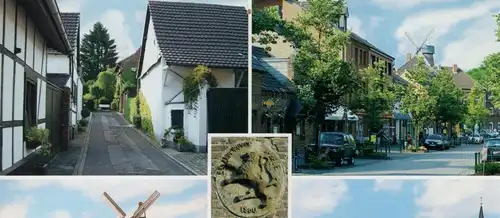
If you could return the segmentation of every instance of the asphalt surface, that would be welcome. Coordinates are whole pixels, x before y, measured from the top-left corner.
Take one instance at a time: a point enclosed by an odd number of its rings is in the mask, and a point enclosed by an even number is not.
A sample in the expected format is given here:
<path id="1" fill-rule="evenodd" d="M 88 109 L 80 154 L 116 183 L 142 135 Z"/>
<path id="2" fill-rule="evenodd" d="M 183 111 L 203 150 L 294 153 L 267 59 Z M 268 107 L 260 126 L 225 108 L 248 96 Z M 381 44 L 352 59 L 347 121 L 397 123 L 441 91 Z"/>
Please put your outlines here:
<path id="1" fill-rule="evenodd" d="M 114 112 L 96 112 L 92 114 L 90 125 L 91 127 L 90 131 L 88 148 L 84 162 L 83 175 L 193 175 L 190 172 L 149 143 L 137 133 L 129 123 L 120 116 Z"/>
<path id="2" fill-rule="evenodd" d="M 391 154 L 391 160 L 379 160 L 357 159 L 355 165 L 338 167 L 327 170 L 308 170 L 302 169 L 300 173 L 295 173 L 294 175 L 308 175 L 349 176 L 402 176 L 406 175 L 421 176 L 447 176 L 472 175 L 474 172 L 474 153 L 479 152 L 482 146 L 481 144 L 467 145 L 466 144 L 443 151 L 431 151 L 427 153 L 397 153 Z"/>

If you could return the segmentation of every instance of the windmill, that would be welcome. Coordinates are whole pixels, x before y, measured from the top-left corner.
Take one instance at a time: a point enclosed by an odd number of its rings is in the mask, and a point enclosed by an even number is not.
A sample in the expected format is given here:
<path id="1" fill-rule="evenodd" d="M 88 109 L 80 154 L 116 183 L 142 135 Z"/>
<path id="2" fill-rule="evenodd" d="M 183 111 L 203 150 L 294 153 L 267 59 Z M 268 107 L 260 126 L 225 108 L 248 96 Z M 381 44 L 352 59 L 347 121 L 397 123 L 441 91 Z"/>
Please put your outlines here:
<path id="1" fill-rule="evenodd" d="M 435 50 L 434 46 L 426 44 L 429 39 L 431 35 L 434 31 L 434 28 L 432 28 L 426 35 L 424 39 L 420 45 L 417 44 L 410 36 L 408 32 L 405 32 L 405 34 L 411 43 L 415 46 L 416 50 L 415 54 L 413 55 L 417 55 L 420 53 L 422 53 L 424 57 L 432 68 L 434 65 L 434 59 L 433 57 Z M 410 59 L 408 58 L 407 57 L 408 60 L 407 61 Z"/>
<path id="2" fill-rule="evenodd" d="M 138 203 L 138 207 L 134 213 L 130 218 L 146 218 L 146 210 L 159 198 L 160 194 L 158 191 L 154 191 L 145 202 L 140 202 Z M 108 203 L 109 203 L 116 213 L 118 218 L 125 218 L 126 214 L 117 204 L 111 197 L 110 195 L 105 192 L 104 191 L 103 196 Z"/>

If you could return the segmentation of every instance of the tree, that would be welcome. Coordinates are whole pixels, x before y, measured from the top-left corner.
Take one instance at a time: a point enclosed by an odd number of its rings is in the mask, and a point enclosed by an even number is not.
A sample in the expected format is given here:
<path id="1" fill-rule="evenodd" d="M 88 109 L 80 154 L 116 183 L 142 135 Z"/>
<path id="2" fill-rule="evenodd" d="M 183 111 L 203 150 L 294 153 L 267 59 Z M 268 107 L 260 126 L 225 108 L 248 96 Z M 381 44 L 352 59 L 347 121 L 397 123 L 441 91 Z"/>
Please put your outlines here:
<path id="1" fill-rule="evenodd" d="M 401 108 L 402 112 L 411 114 L 413 124 L 415 128 L 416 132 L 420 132 L 425 124 L 434 120 L 435 116 L 436 99 L 434 96 L 430 95 L 428 91 L 431 84 L 430 81 L 432 69 L 426 65 L 422 57 L 419 57 L 417 65 L 407 71 L 406 75 L 409 82 L 408 86 L 398 86 L 397 95 L 401 102 Z"/>
<path id="2" fill-rule="evenodd" d="M 108 100 L 112 100 L 114 95 L 115 87 L 115 82 L 116 78 L 114 74 L 112 68 L 107 70 L 99 73 L 99 74 L 95 83 L 95 87 L 96 85 L 101 91 L 102 89 L 102 95 L 97 97 L 101 98 L 103 97 Z"/>
<path id="3" fill-rule="evenodd" d="M 103 25 L 102 23 L 98 22 L 94 24 L 93 29 L 89 33 L 84 35 L 81 46 L 81 63 L 84 75 L 84 80 L 95 80 L 99 72 L 105 71 L 107 67 L 114 66 L 118 58 L 116 50 L 115 40 L 110 38 L 108 31 Z"/>
<path id="4" fill-rule="evenodd" d="M 446 68 L 442 68 L 432 77 L 429 88 L 429 94 L 436 99 L 435 113 L 434 111 L 436 125 L 439 125 L 441 123 L 448 123 L 448 132 L 451 131 L 451 125 L 460 122 L 463 118 L 466 111 L 466 106 L 463 101 L 464 97 L 463 91 L 454 84 L 452 75 Z"/>
<path id="5" fill-rule="evenodd" d="M 467 113 L 465 119 L 465 124 L 470 127 L 474 128 L 474 127 L 477 123 L 478 125 L 484 122 L 486 118 L 489 114 L 489 110 L 485 107 L 485 104 L 486 98 L 484 90 L 476 83 L 476 84 L 472 89 L 468 96 L 467 107 Z"/>
<path id="6" fill-rule="evenodd" d="M 349 42 L 349 32 L 344 32 L 336 28 L 337 22 L 342 14 L 345 6 L 345 1 L 327 0 L 308 0 L 308 6 L 298 17 L 295 21 L 300 29 L 307 30 L 310 36 L 316 36 L 303 39 L 297 43 L 296 53 L 292 58 L 292 64 L 294 72 L 294 78 L 293 80 L 297 87 L 297 94 L 304 107 L 302 112 L 306 114 L 314 123 L 315 132 L 319 134 L 320 126 L 325 121 L 325 115 L 335 112 L 339 107 L 347 105 L 346 97 L 360 87 L 360 76 L 350 63 L 343 61 L 340 57 L 341 51 Z"/>
<path id="7" fill-rule="evenodd" d="M 368 128 L 370 132 L 378 132 L 383 122 L 383 116 L 392 112 L 395 102 L 394 86 L 390 78 L 384 75 L 385 70 L 385 66 L 384 62 L 380 61 L 374 65 L 361 70 L 362 88 L 358 91 L 354 100 L 354 108 L 363 110 L 366 114 L 362 118 L 367 121 Z"/>

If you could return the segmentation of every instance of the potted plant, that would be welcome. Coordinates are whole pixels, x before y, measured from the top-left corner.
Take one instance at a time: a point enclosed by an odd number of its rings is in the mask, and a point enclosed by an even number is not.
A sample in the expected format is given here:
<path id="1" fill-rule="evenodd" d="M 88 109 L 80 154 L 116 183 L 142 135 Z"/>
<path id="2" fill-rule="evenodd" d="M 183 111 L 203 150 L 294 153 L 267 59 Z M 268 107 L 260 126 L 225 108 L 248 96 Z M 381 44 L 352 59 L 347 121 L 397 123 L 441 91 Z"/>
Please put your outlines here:
<path id="1" fill-rule="evenodd" d="M 137 114 L 133 116 L 133 121 L 134 125 L 137 129 L 141 129 L 141 123 L 142 125 L 141 121 L 142 119 L 140 115 L 138 114 Z"/>
<path id="2" fill-rule="evenodd" d="M 193 145 L 186 137 L 182 136 L 183 137 L 178 138 L 176 144 L 177 146 L 177 150 L 181 152 L 189 152 L 193 151 Z"/>
<path id="3" fill-rule="evenodd" d="M 49 131 L 48 129 L 39 128 L 35 127 L 31 127 L 31 128 L 27 130 L 25 138 L 26 140 L 26 148 L 29 149 L 35 149 L 44 144 L 48 143 Z"/>
<path id="4" fill-rule="evenodd" d="M 165 129 L 165 131 L 161 139 L 161 144 L 163 148 L 168 147 L 168 138 L 171 134 L 174 129 L 175 128 L 171 127 L 167 129 Z"/>
<path id="5" fill-rule="evenodd" d="M 54 155 L 51 148 L 51 144 L 49 143 L 45 143 L 40 146 L 37 150 L 37 160 L 35 163 L 35 174 L 38 175 L 47 175 L 47 171 L 48 165 L 51 161 Z"/>

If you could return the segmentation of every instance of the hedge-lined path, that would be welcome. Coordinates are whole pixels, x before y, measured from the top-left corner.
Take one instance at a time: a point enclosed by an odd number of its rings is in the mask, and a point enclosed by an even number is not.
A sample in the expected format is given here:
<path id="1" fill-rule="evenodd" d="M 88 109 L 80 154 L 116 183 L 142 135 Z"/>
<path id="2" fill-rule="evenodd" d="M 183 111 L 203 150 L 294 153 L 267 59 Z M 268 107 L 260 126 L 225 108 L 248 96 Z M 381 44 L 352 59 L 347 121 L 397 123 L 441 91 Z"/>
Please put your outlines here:
<path id="1" fill-rule="evenodd" d="M 115 112 L 93 112 L 89 124 L 89 137 L 88 144 L 86 148 L 86 154 L 80 161 L 83 165 L 81 174 L 86 175 L 192 175 L 192 173 L 149 143 L 135 131 L 133 127 L 121 116 Z"/>

